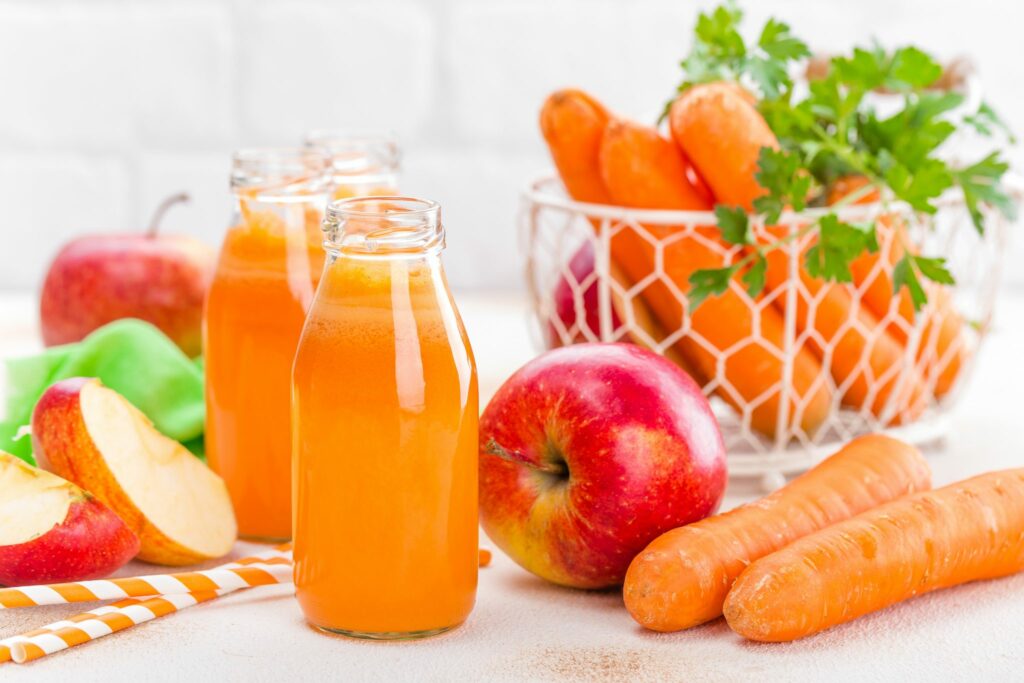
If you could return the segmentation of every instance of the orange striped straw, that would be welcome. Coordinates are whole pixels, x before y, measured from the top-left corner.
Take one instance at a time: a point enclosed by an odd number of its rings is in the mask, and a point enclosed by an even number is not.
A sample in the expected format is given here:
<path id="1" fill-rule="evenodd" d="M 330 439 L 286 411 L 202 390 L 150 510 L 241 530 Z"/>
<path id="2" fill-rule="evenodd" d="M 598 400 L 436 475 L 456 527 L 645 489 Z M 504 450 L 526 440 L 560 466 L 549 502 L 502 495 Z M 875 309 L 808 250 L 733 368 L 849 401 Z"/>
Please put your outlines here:
<path id="1" fill-rule="evenodd" d="M 28 632 L 20 635 L 7 638 L 0 640 L 0 663 L 12 661 L 11 646 L 14 642 L 53 631 L 57 629 L 72 625 L 78 622 L 98 617 L 111 612 L 118 612 L 121 608 L 136 604 L 140 602 L 136 597 L 109 604 L 69 618 Z"/>
<path id="2" fill-rule="evenodd" d="M 128 628 L 235 591 L 241 588 L 231 588 L 148 598 L 144 600 L 130 599 L 64 620 L 10 639 L 4 647 L 13 661 L 20 664 L 36 660 L 45 656 Z"/>
<path id="3" fill-rule="evenodd" d="M 293 579 L 290 543 L 267 552 L 244 558 L 209 570 L 53 584 L 4 588 L 0 590 L 0 608 L 10 608 L 48 605 L 161 595 L 165 596 L 243 588 L 289 582 Z"/>
<path id="4" fill-rule="evenodd" d="M 19 663 L 27 662 L 57 651 L 121 630 L 240 589 L 258 585 L 266 585 L 270 582 L 238 583 L 232 587 L 145 599 L 132 597 L 76 615 L 29 632 L 0 640 L 0 663 L 14 660 Z M 275 573 L 283 569 L 290 581 L 290 544 L 285 544 L 267 552 L 243 558 L 214 568 L 218 570 L 231 570 L 246 567 L 257 569 L 270 565 Z"/>

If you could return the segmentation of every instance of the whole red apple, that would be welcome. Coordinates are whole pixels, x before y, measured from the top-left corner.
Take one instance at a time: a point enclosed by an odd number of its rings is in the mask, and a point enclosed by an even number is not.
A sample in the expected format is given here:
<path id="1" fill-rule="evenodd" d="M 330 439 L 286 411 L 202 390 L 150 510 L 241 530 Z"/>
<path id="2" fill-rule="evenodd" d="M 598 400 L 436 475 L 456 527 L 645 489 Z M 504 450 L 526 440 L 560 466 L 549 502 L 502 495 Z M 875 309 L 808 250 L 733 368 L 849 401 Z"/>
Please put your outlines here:
<path id="1" fill-rule="evenodd" d="M 580 344 L 549 351 L 525 365 L 506 381 L 483 412 L 480 425 L 480 507 L 482 526 L 490 538 L 524 568 L 555 583 L 578 588 L 601 588 L 620 584 L 633 557 L 662 532 L 702 519 L 718 510 L 726 483 L 725 449 L 717 422 L 699 386 L 672 362 L 633 344 Z"/>
<path id="2" fill-rule="evenodd" d="M 20 585 L 104 578 L 138 554 L 140 540 L 113 511 L 75 485 L 51 473 L 30 466 L 12 455 L 0 451 L 0 553 L 0 582 L 4 585 Z"/>
<path id="3" fill-rule="evenodd" d="M 203 302 L 214 264 L 214 251 L 202 242 L 189 237 L 156 234 L 160 217 L 171 204 L 188 198 L 184 195 L 177 195 L 164 202 L 158 210 L 149 230 L 146 234 L 113 234 L 84 236 L 69 243 L 57 254 L 48 271 L 42 289 L 40 306 L 42 339 L 47 346 L 78 341 L 99 327 L 120 318 L 138 318 L 152 323 L 164 332 L 190 357 L 201 353 L 201 331 Z"/>

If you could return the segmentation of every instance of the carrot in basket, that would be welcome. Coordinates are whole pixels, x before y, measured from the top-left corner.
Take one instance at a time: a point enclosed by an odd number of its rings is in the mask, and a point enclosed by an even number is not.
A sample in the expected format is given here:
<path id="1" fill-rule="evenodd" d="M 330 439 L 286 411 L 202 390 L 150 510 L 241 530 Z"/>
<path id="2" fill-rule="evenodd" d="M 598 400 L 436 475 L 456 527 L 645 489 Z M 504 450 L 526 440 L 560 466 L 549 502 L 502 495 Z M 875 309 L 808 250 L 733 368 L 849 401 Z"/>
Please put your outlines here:
<path id="1" fill-rule="evenodd" d="M 552 93 L 544 103 L 540 116 L 540 127 L 562 181 L 571 197 L 578 201 L 605 204 L 613 203 L 602 178 L 598 159 L 602 137 L 609 118 L 607 110 L 594 98 L 581 90 L 565 89 Z M 668 335 L 655 320 L 641 296 L 633 297 L 629 303 L 630 311 L 624 302 L 613 296 L 612 302 L 620 319 L 626 321 L 632 320 L 635 326 L 643 330 L 653 342 L 659 343 Z M 686 357 L 680 341 L 662 351 L 665 357 L 677 364 L 703 386 L 708 381 Z M 609 273 L 625 290 L 632 286 L 617 259 L 618 254 L 612 253 Z M 643 346 L 650 345 L 631 329 L 630 340 Z M 592 220 L 595 230 L 599 229 L 599 224 Z M 649 270 L 638 276 L 647 277 Z"/>
<path id="2" fill-rule="evenodd" d="M 934 491 L 918 493 L 886 504 L 802 538 L 779 551 L 755 561 L 738 577 L 724 604 L 724 614 L 731 629 L 751 640 L 778 642 L 802 638 L 924 593 L 977 580 L 1006 576 L 1024 570 L 1024 468 L 988 473 Z"/>
<path id="3" fill-rule="evenodd" d="M 601 137 L 609 118 L 608 112 L 601 104 L 584 92 L 576 89 L 563 89 L 551 94 L 542 107 L 540 117 L 540 127 L 560 176 L 570 196 L 577 201 L 605 204 L 610 204 L 611 200 L 601 176 L 598 158 Z"/>
<path id="4" fill-rule="evenodd" d="M 673 138 L 706 182 L 718 203 L 752 209 L 752 201 L 765 192 L 756 179 L 760 149 L 764 147 L 778 148 L 777 139 L 747 93 L 733 83 L 717 82 L 692 86 L 672 104 L 669 120 Z"/>
<path id="5" fill-rule="evenodd" d="M 841 403 L 857 410 L 866 408 L 876 417 L 892 424 L 901 424 L 918 419 L 928 405 L 927 390 L 922 376 L 915 366 L 908 367 L 904 346 L 881 327 L 878 319 L 867 307 L 856 302 L 854 292 L 848 287 L 811 277 L 802 266 L 798 275 L 806 293 L 798 291 L 795 298 L 797 327 L 802 330 L 813 329 L 818 335 L 808 335 L 805 344 L 826 361 L 830 372 L 842 392 Z M 790 270 L 790 254 L 777 250 L 767 254 L 766 284 L 773 291 L 787 286 Z M 768 227 L 764 230 L 775 239 L 785 236 L 785 229 Z M 781 310 L 786 311 L 788 301 L 783 291 L 774 301 Z"/>
<path id="6" fill-rule="evenodd" d="M 879 323 L 870 312 L 858 306 L 848 288 L 811 277 L 801 265 L 799 276 L 810 297 L 799 291 L 797 298 L 797 326 L 802 331 L 813 329 L 818 335 L 807 335 L 805 345 L 825 362 L 837 385 L 843 389 L 842 403 L 858 410 L 867 407 L 877 418 L 889 419 L 891 403 L 896 423 L 916 419 L 927 405 L 922 379 L 914 369 L 892 370 L 904 365 L 902 344 L 885 333 L 873 334 Z M 750 98 L 745 96 L 733 84 L 720 82 L 693 86 L 677 99 L 669 112 L 673 137 L 707 181 L 719 202 L 751 209 L 755 198 L 765 192 L 755 178 L 761 148 L 778 148 L 778 141 Z M 789 263 L 784 252 L 774 251 L 768 257 L 767 284 L 770 292 L 784 287 L 790 279 Z M 774 299 L 775 306 L 786 313 L 787 297 L 783 293 Z M 776 239 L 784 235 L 779 229 L 769 228 L 768 233 Z M 832 355 L 827 357 L 819 338 L 832 348 Z M 890 402 L 891 393 L 900 386 L 900 395 Z"/>
<path id="7" fill-rule="evenodd" d="M 702 375 L 719 379 L 723 383 L 715 391 L 741 413 L 743 406 L 753 406 L 749 424 L 759 431 L 773 437 L 778 427 L 785 365 L 783 316 L 767 305 L 757 315 L 747 298 L 730 289 L 720 296 L 709 298 L 693 313 L 690 322 L 692 332 L 683 337 L 684 352 Z M 608 123 L 602 142 L 600 160 L 605 185 L 616 204 L 636 208 L 706 210 L 710 208 L 686 179 L 684 158 L 674 144 L 661 137 L 655 129 L 630 122 L 614 120 Z M 697 269 L 727 266 L 728 258 L 712 246 L 719 242 L 718 229 L 712 226 L 698 227 L 695 234 L 664 243 L 679 232 L 679 226 L 645 226 L 647 231 L 663 243 L 662 260 L 663 279 L 656 280 L 644 290 L 647 301 L 666 330 L 677 330 L 685 323 L 683 309 L 678 297 L 665 282 L 666 278 L 680 293 L 689 290 L 689 278 Z M 797 351 L 792 358 L 792 376 L 787 386 L 793 397 L 788 408 L 789 420 L 782 428 L 799 425 L 807 435 L 813 433 L 828 416 L 831 400 L 825 383 L 817 381 L 822 371 L 817 359 L 808 351 Z M 612 241 L 612 255 L 635 282 L 656 271 L 657 257 L 655 246 L 631 228 L 624 228 Z"/>
<path id="8" fill-rule="evenodd" d="M 903 223 L 897 215 L 883 213 L 876 222 L 876 229 L 879 251 L 874 254 L 864 254 L 855 259 L 850 268 L 855 286 L 861 291 L 861 302 L 878 317 L 884 320 L 892 311 L 901 321 L 891 321 L 886 330 L 904 345 L 908 338 L 906 330 L 914 326 L 916 315 L 910 293 L 903 287 L 894 299 L 892 273 L 905 252 L 904 244 L 911 244 Z M 929 297 L 935 299 L 923 329 L 917 358 L 930 382 L 934 384 L 933 393 L 940 398 L 951 390 L 960 372 L 966 351 L 963 338 L 963 319 L 953 306 L 947 289 L 928 285 Z M 869 182 L 864 176 L 848 176 L 838 180 L 829 191 L 828 200 L 832 205 Z M 878 201 L 879 193 L 875 191 L 858 200 L 857 204 Z M 920 362 L 927 349 L 933 349 L 934 353 Z"/>
<path id="9" fill-rule="evenodd" d="M 623 587 L 626 607 L 636 621 L 648 629 L 666 632 L 692 627 L 719 617 L 727 594 L 734 581 L 749 564 L 808 534 L 909 493 L 930 488 L 930 468 L 921 454 L 912 446 L 882 435 L 868 435 L 853 440 L 832 456 L 772 494 L 756 502 L 668 532 L 656 539 L 630 563 Z"/>

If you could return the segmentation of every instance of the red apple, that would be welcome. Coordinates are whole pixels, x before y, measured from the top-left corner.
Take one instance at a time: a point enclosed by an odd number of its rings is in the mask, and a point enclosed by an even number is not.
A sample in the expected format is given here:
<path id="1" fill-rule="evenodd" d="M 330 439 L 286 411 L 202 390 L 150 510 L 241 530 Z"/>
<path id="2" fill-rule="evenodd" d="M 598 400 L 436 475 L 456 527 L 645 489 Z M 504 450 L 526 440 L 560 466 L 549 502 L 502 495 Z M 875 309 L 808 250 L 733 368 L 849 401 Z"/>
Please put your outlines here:
<path id="1" fill-rule="evenodd" d="M 77 486 L 50 473 L 30 466 L 12 455 L 0 451 L 0 584 L 19 585 L 84 580 L 106 577 L 134 557 L 140 548 L 139 539 L 115 513 Z"/>
<path id="2" fill-rule="evenodd" d="M 587 240 L 575 253 L 569 264 L 570 273 L 577 290 L 582 288 L 582 292 L 576 295 L 567 275 L 563 274 L 553 293 L 556 314 L 567 334 L 579 323 L 571 339 L 566 340 L 554 322 L 549 322 L 547 347 L 551 348 L 590 341 L 601 336 L 598 281 L 594 275 L 595 263 L 593 244 Z M 626 302 L 613 288 L 611 294 L 611 330 L 618 331 L 625 319 L 630 325 L 623 340 L 648 348 L 660 343 L 668 336 L 644 300 L 643 294 L 636 294 Z M 662 350 L 661 354 L 680 367 L 702 385 L 706 383 L 674 344 Z M 631 286 L 627 278 L 615 262 L 611 261 L 609 265 L 609 274 L 625 292 Z M 589 329 L 592 334 L 590 340 L 582 329 Z M 583 310 L 577 311 L 577 298 Z"/>
<path id="3" fill-rule="evenodd" d="M 554 583 L 581 588 L 601 588 L 620 584 L 633 557 L 664 531 L 702 519 L 718 510 L 726 483 L 725 449 L 719 427 L 699 386 L 672 362 L 632 344 L 582 344 L 551 350 L 525 365 L 508 379 L 491 400 L 480 420 L 480 507 L 482 526 L 490 538 L 521 566 Z"/>
<path id="4" fill-rule="evenodd" d="M 573 336 L 569 339 L 565 339 L 562 332 L 553 320 L 548 324 L 548 347 L 552 348 L 572 343 L 579 343 L 600 338 L 601 334 L 598 278 L 594 277 L 595 267 L 595 257 L 592 243 L 587 239 L 575 253 L 568 264 L 569 274 L 562 274 L 553 292 L 554 314 L 564 327 L 564 334 Z M 617 312 L 613 306 L 612 311 L 611 329 L 615 330 L 622 324 Z M 584 330 L 588 330 L 592 336 L 588 336 Z"/>
<path id="5" fill-rule="evenodd" d="M 178 566 L 192 564 L 226 555 L 231 550 L 237 534 L 236 522 L 224 481 L 179 443 L 159 433 L 146 416 L 115 391 L 103 386 L 97 379 L 73 378 L 54 383 L 43 393 L 35 407 L 31 422 L 33 450 L 40 466 L 85 488 L 117 514 L 139 538 L 139 559 L 152 563 Z"/>
<path id="6" fill-rule="evenodd" d="M 210 247 L 191 237 L 156 234 L 159 219 L 171 204 L 188 199 L 186 195 L 178 195 L 161 204 L 147 234 L 114 234 L 83 236 L 70 242 L 57 254 L 48 271 L 42 288 L 40 308 L 42 335 L 47 346 L 78 341 L 97 328 L 120 318 L 137 318 L 153 323 L 174 341 L 191 357 L 201 353 L 201 331 L 203 299 L 214 268 L 215 255 Z"/>

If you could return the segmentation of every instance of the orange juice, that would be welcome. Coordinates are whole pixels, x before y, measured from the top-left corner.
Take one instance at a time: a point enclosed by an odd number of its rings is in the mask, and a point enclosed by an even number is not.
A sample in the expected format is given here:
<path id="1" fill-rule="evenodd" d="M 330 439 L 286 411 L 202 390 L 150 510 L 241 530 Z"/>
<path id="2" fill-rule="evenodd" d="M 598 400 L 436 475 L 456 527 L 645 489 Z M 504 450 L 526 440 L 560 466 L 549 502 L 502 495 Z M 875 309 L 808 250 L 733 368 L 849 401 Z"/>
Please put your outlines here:
<path id="1" fill-rule="evenodd" d="M 320 242 L 319 220 L 328 190 L 327 160 L 323 155 L 305 150 L 252 151 L 236 155 L 233 183 L 239 202 L 238 221 L 227 233 L 206 302 L 204 332 L 207 407 L 206 450 L 211 467 L 223 477 L 231 496 L 241 536 L 259 540 L 285 540 L 291 537 L 291 500 L 290 371 L 301 329 L 323 267 L 324 255 Z"/>
<path id="2" fill-rule="evenodd" d="M 446 284 L 438 255 L 444 238 L 436 205 L 419 199 L 361 199 L 335 202 L 328 211 L 329 260 L 300 341 L 293 372 L 293 484 L 295 488 L 294 552 L 296 595 L 309 622 L 325 630 L 368 638 L 409 638 L 439 633 L 463 622 L 474 605 L 478 562 L 477 500 L 478 402 L 475 364 L 463 327 Z"/>

